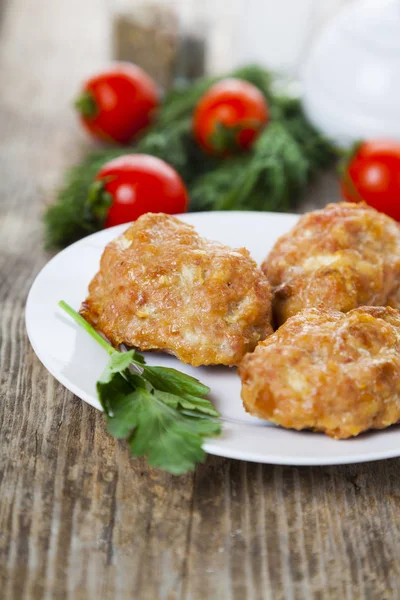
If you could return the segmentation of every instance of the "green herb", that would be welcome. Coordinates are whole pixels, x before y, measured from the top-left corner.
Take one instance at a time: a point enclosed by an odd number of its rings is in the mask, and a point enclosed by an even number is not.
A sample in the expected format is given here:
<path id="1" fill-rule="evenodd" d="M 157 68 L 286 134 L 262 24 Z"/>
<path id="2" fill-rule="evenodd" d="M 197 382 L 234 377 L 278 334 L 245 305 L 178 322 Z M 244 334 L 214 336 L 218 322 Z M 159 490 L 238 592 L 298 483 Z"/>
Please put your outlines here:
<path id="1" fill-rule="evenodd" d="M 98 111 L 98 107 L 95 99 L 91 92 L 84 92 L 75 100 L 74 104 L 75 108 L 79 111 L 82 116 L 86 118 L 94 118 Z"/>
<path id="2" fill-rule="evenodd" d="M 127 440 L 132 456 L 147 456 L 149 465 L 163 469 L 173 474 L 178 475 L 194 469 L 196 463 L 204 461 L 205 455 L 202 446 L 205 437 L 218 435 L 221 430 L 218 413 L 209 400 L 204 397 L 210 390 L 196 379 L 174 369 L 168 368 L 147 366 L 143 356 L 132 349 L 126 352 L 120 352 L 112 347 L 88 322 L 65 302 L 62 301 L 58 304 L 108 352 L 110 359 L 96 387 L 99 399 L 106 417 L 108 432 L 114 437 Z"/>
<path id="3" fill-rule="evenodd" d="M 313 175 L 333 164 L 338 154 L 334 146 L 312 127 L 304 115 L 299 99 L 280 96 L 273 92 L 273 79 L 270 73 L 258 67 L 247 67 L 235 71 L 231 76 L 239 77 L 251 82 L 261 90 L 270 105 L 271 120 L 250 152 L 229 158 L 214 158 L 207 155 L 201 150 L 192 135 L 192 113 L 197 102 L 209 86 L 221 78 L 204 78 L 189 87 L 174 90 L 166 96 L 160 109 L 157 123 L 132 147 L 113 147 L 91 153 L 80 163 L 67 172 L 64 184 L 58 195 L 56 203 L 45 212 L 46 242 L 48 247 L 64 246 L 100 228 L 103 223 L 92 214 L 89 190 L 95 176 L 101 167 L 112 158 L 131 152 L 149 153 L 165 160 L 177 170 L 187 185 L 190 196 L 190 210 L 256 210 L 289 211 L 295 207 Z"/>

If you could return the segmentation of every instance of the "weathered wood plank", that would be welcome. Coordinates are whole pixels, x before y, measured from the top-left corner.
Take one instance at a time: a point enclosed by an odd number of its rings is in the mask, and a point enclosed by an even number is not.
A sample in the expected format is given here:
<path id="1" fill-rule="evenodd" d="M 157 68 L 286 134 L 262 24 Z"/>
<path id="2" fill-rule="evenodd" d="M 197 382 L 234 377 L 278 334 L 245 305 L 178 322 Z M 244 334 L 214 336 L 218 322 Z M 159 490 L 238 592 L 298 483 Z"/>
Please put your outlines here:
<path id="1" fill-rule="evenodd" d="M 255 599 L 359 598 L 399 598 L 400 566 L 396 556 L 399 549 L 399 529 L 395 516 L 399 508 L 399 460 L 347 467 L 295 468 L 241 463 L 210 458 L 207 466 L 197 470 L 190 540 L 189 558 L 184 597 L 190 599 L 204 598 Z"/>

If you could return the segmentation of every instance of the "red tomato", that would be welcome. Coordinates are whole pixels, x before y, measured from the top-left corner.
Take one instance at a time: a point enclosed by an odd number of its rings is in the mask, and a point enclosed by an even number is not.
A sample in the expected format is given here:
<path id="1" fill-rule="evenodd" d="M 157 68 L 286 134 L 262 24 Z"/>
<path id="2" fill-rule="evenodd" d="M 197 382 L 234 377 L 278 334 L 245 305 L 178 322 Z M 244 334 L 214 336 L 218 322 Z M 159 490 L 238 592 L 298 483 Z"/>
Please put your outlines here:
<path id="1" fill-rule="evenodd" d="M 95 137 L 104 141 L 111 142 L 128 143 L 139 131 L 148 126 L 152 119 L 159 100 L 158 92 L 155 84 L 147 74 L 137 66 L 129 63 L 115 63 L 111 68 L 89 79 L 84 83 L 82 93 L 75 103 L 84 127 Z"/>
<path id="2" fill-rule="evenodd" d="M 378 210 L 385 213 L 394 219 L 400 222 L 400 142 L 385 140 L 376 140 L 365 142 L 358 146 L 344 170 L 341 180 L 341 188 L 343 196 L 350 201 L 356 202 L 363 201 Z"/>
<path id="3" fill-rule="evenodd" d="M 180 177 L 172 167 L 162 160 L 153 156 L 141 154 L 128 154 L 110 161 L 104 165 L 94 180 L 103 182 L 103 186 L 98 192 L 104 198 L 104 192 L 110 195 L 106 198 L 111 201 L 104 227 L 108 227 L 133 221 L 146 212 L 161 212 L 172 214 L 186 212 L 188 203 L 188 194 L 184 184 Z"/>
<path id="4" fill-rule="evenodd" d="M 193 124 L 194 135 L 200 145 L 209 152 L 217 154 L 226 155 L 238 150 L 247 150 L 254 142 L 268 121 L 269 117 L 269 111 L 267 103 L 263 95 L 258 88 L 247 81 L 231 78 L 220 81 L 209 88 L 199 101 L 195 109 Z"/>

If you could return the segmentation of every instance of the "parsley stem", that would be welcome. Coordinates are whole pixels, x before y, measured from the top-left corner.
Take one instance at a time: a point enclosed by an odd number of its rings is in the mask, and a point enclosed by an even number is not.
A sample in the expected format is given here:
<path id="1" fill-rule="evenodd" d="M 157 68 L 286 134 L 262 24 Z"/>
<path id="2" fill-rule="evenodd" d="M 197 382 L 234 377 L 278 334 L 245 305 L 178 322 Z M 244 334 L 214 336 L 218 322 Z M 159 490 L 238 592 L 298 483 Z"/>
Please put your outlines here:
<path id="1" fill-rule="evenodd" d="M 110 356 L 116 352 L 117 352 L 111 345 L 111 344 L 100 335 L 86 320 L 69 305 L 63 300 L 59 302 L 60 309 L 61 308 L 89 333 L 103 348 L 107 351 Z"/>

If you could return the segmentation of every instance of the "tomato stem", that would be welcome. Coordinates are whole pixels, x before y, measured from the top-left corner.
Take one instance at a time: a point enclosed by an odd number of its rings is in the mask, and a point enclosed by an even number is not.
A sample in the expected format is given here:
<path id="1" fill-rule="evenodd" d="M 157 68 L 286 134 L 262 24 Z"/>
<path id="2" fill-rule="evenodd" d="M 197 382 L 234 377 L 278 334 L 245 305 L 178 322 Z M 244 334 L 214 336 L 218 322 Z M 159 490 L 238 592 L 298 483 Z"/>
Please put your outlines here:
<path id="1" fill-rule="evenodd" d="M 366 202 L 359 192 L 352 178 L 348 172 L 346 170 L 342 176 L 342 180 L 343 182 L 347 187 L 349 191 L 354 199 L 353 202 Z"/>
<path id="2" fill-rule="evenodd" d="M 101 228 L 104 226 L 112 201 L 112 195 L 106 191 L 104 181 L 93 181 L 89 188 L 84 208 L 84 215 L 87 222 L 91 224 L 95 224 L 96 228 Z"/>
<path id="3" fill-rule="evenodd" d="M 92 93 L 88 91 L 85 91 L 75 100 L 74 105 L 76 109 L 82 117 L 87 118 L 93 118 L 97 115 L 98 107 L 95 99 Z"/>

